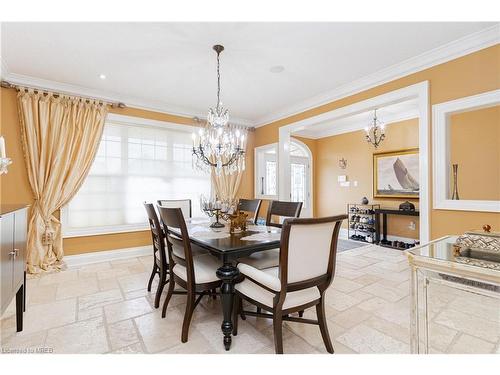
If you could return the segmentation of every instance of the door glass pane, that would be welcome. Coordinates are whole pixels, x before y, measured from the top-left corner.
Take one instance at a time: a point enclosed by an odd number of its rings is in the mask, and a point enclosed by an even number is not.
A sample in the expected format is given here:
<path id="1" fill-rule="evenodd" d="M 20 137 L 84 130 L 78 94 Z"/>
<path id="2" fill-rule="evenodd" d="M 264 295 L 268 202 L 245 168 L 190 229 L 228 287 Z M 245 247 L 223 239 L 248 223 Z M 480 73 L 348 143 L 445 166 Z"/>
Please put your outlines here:
<path id="1" fill-rule="evenodd" d="M 265 172 L 266 170 L 265 190 L 265 194 L 268 195 L 276 195 L 277 193 L 277 188 L 276 183 L 277 179 L 276 172 L 276 162 L 274 161 L 266 161 L 266 165 Z"/>
<path id="2" fill-rule="evenodd" d="M 291 165 L 291 201 L 298 202 L 303 202 L 305 209 L 307 200 L 305 199 L 306 195 L 306 165 L 293 163 Z"/>

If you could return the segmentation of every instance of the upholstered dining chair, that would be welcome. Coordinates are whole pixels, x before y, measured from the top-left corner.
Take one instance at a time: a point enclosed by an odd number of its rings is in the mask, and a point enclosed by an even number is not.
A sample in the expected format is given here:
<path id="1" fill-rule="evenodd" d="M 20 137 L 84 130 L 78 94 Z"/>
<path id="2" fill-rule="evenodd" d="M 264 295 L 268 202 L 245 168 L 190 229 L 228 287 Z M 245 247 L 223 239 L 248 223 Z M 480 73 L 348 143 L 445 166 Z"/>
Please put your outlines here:
<path id="1" fill-rule="evenodd" d="M 213 291 L 220 287 L 221 281 L 216 275 L 216 271 L 221 265 L 217 259 L 209 254 L 194 256 L 189 238 L 184 216 L 181 208 L 170 208 L 158 206 L 163 227 L 166 237 L 169 262 L 169 268 L 170 278 L 167 295 L 163 305 L 162 314 L 163 319 L 166 315 L 168 305 L 175 288 L 176 284 L 187 291 L 187 301 L 182 328 L 181 341 L 184 343 L 188 341 L 189 328 L 194 309 L 198 304 L 203 296 L 208 295 L 213 295 Z M 179 228 L 181 233 L 180 237 L 171 234 L 168 228 Z M 199 298 L 195 298 L 197 294 Z"/>
<path id="2" fill-rule="evenodd" d="M 298 218 L 300 214 L 302 206 L 302 202 L 271 201 L 268 208 L 266 220 L 266 226 L 282 227 L 280 220 L 280 218 Z M 247 257 L 238 259 L 238 262 L 244 263 L 258 269 L 262 269 L 279 266 L 279 248 L 270 250 L 254 253 Z M 275 218 L 276 215 L 279 218 Z"/>
<path id="3" fill-rule="evenodd" d="M 159 222 L 158 217 L 153 204 L 144 202 L 144 206 L 146 210 L 151 231 L 153 248 L 153 267 L 147 288 L 148 292 L 150 292 L 154 278 L 157 274 L 159 277 L 159 281 L 155 297 L 154 304 L 155 308 L 159 308 L 160 298 L 165 284 L 166 284 L 169 271 L 168 263 L 165 248 L 165 236 Z"/>
<path id="4" fill-rule="evenodd" d="M 275 350 L 280 355 L 283 351 L 282 324 L 283 320 L 319 325 L 322 338 L 328 352 L 333 354 L 334 350 L 329 335 L 325 313 L 325 292 L 334 278 L 338 237 L 342 221 L 347 218 L 347 215 L 321 218 L 288 219 L 284 220 L 281 236 L 281 246 L 279 267 L 260 270 L 243 263 L 238 264 L 239 272 L 245 277 L 241 283 L 235 285 L 235 297 L 233 313 L 233 335 L 237 335 L 239 314 L 264 317 L 273 319 Z M 315 306 L 318 320 L 307 319 L 289 316 L 289 314 Z M 242 311 L 241 298 L 271 313 L 265 313 Z"/>
<path id="5" fill-rule="evenodd" d="M 192 208 L 191 199 L 174 199 L 170 200 L 158 200 L 157 202 L 159 206 L 171 208 L 181 208 L 184 216 L 184 218 L 191 218 L 192 216 Z"/>
<path id="6" fill-rule="evenodd" d="M 239 199 L 238 204 L 238 210 L 243 211 L 249 214 L 249 220 L 251 220 L 255 225 L 257 222 L 259 210 L 262 202 L 260 199 L 251 199 L 251 200 L 241 198 L 243 199 Z"/>

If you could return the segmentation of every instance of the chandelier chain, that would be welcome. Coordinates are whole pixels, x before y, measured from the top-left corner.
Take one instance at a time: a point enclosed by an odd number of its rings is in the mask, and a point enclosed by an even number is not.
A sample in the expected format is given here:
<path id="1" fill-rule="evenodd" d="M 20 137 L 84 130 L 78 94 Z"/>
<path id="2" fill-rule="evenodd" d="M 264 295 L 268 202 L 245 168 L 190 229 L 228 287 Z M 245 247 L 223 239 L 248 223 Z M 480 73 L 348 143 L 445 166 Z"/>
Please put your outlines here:
<path id="1" fill-rule="evenodd" d="M 219 56 L 220 58 L 220 53 L 221 52 L 217 51 L 217 107 L 219 107 L 220 101 L 220 61 Z"/>

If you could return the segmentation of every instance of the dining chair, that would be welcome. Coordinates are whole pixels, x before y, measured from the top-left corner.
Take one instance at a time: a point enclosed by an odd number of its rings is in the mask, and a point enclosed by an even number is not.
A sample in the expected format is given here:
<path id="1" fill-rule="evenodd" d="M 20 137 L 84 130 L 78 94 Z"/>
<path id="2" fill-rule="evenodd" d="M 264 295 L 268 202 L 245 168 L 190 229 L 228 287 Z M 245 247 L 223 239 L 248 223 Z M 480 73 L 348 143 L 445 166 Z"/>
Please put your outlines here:
<path id="1" fill-rule="evenodd" d="M 246 212 L 250 214 L 249 216 L 249 220 L 253 220 L 252 221 L 255 225 L 257 222 L 259 210 L 262 202 L 260 199 L 243 199 L 243 198 L 238 200 L 238 210 Z"/>
<path id="2" fill-rule="evenodd" d="M 160 224 L 156 211 L 152 203 L 148 203 L 144 202 L 144 206 L 146 210 L 151 231 L 153 248 L 153 267 L 147 288 L 148 292 L 150 292 L 154 278 L 158 273 L 159 281 L 154 302 L 154 307 L 158 309 L 161 296 L 164 286 L 168 282 L 167 277 L 169 273 L 169 269 L 165 247 L 165 236 Z"/>
<path id="3" fill-rule="evenodd" d="M 184 218 L 191 218 L 192 216 L 192 208 L 191 199 L 174 199 L 170 200 L 158 200 L 157 202 L 159 206 L 171 208 L 181 208 L 184 216 Z"/>
<path id="4" fill-rule="evenodd" d="M 217 269 L 222 265 L 216 258 L 209 254 L 194 256 L 191 245 L 184 216 L 181 208 L 171 208 L 158 206 L 163 227 L 166 237 L 169 262 L 169 268 L 170 278 L 167 295 L 163 305 L 162 314 L 163 319 L 166 315 L 167 308 L 176 284 L 187 291 L 187 301 L 182 328 L 181 338 L 181 342 L 186 343 L 188 339 L 189 328 L 193 312 L 203 296 L 208 295 L 213 295 L 214 290 L 220 287 L 221 281 L 216 275 Z M 170 232 L 168 227 L 180 228 L 181 237 L 174 236 Z M 197 294 L 199 298 L 195 298 Z"/>
<path id="5" fill-rule="evenodd" d="M 266 222 L 266 226 L 272 226 L 281 228 L 280 218 L 298 218 L 300 214 L 302 206 L 302 202 L 271 201 L 267 213 Z M 279 266 L 279 249 L 272 249 L 265 251 L 257 252 L 245 258 L 238 259 L 238 262 L 247 264 L 258 269 L 262 269 Z M 275 216 L 279 217 L 276 220 Z"/>
<path id="6" fill-rule="evenodd" d="M 162 207 L 175 208 L 181 208 L 182 212 L 183 212 L 184 218 L 192 218 L 192 205 L 190 199 L 175 199 L 171 200 L 157 200 L 158 205 Z M 193 256 L 195 256 L 208 253 L 208 251 L 199 247 L 199 246 L 192 244 L 192 250 Z M 176 255 L 181 256 L 180 253 Z"/>
<path id="7" fill-rule="evenodd" d="M 328 352 L 333 353 L 334 349 L 330 339 L 325 312 L 325 292 L 332 282 L 335 272 L 337 245 L 341 223 L 348 215 L 340 215 L 332 217 L 316 218 L 286 219 L 283 224 L 281 236 L 280 266 L 262 270 L 243 263 L 238 264 L 238 269 L 244 277 L 243 281 L 235 285 L 235 297 L 233 313 L 233 335 L 237 335 L 239 314 L 269 318 L 273 319 L 275 350 L 277 354 L 283 354 L 282 321 L 291 321 L 319 325 L 322 338 Z M 317 320 L 294 317 L 288 315 L 315 306 Z M 242 311 L 241 299 L 245 300 L 271 313 Z"/>

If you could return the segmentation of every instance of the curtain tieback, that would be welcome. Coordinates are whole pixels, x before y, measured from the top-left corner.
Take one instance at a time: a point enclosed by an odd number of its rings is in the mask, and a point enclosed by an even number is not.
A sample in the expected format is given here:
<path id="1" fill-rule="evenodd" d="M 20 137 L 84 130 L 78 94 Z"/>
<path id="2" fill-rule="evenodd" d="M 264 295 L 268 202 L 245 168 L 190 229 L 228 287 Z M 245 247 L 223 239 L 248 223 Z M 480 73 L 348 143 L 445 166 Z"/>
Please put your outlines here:
<path id="1" fill-rule="evenodd" d="M 51 226 L 50 227 L 51 219 L 49 218 L 45 218 L 46 215 L 43 215 L 43 211 L 38 199 L 34 199 L 34 206 L 38 206 L 37 207 L 41 215 L 44 219 L 44 223 L 45 227 L 44 231 L 41 235 L 42 245 L 46 246 L 50 246 L 53 244 L 54 238 L 54 231 L 50 230 Z"/>

